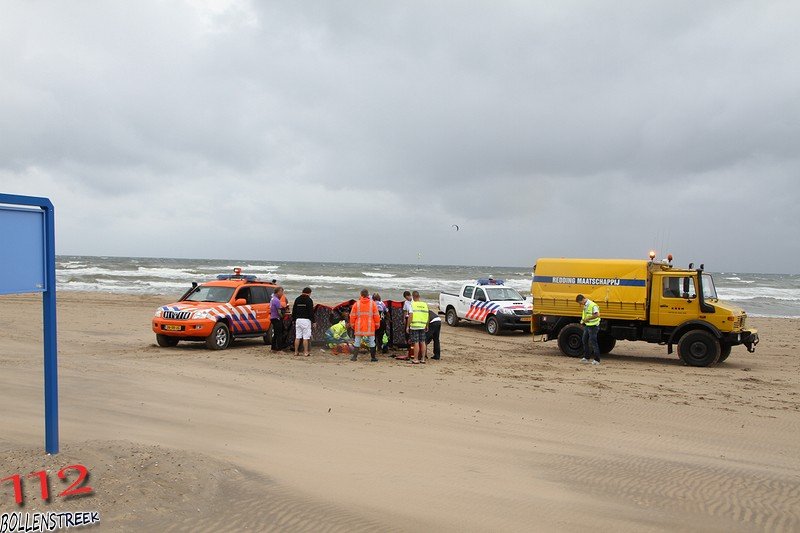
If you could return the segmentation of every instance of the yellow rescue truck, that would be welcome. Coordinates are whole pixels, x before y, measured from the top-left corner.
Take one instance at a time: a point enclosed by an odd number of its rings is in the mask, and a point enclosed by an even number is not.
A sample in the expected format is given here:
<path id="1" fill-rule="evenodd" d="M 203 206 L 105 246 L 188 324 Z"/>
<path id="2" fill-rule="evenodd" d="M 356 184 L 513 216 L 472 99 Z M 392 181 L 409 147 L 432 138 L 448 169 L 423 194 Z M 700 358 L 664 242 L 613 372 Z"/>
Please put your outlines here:
<path id="1" fill-rule="evenodd" d="M 712 277 L 703 271 L 703 267 L 683 269 L 673 267 L 670 261 L 654 261 L 655 254 L 651 252 L 651 260 L 575 259 L 539 259 L 535 265 L 532 284 L 533 314 L 531 329 L 534 335 L 541 335 L 543 340 L 558 339 L 558 346 L 565 355 L 575 357 L 583 355 L 582 329 L 580 325 L 581 307 L 576 302 L 576 295 L 582 294 L 599 305 L 601 320 L 598 342 L 601 353 L 610 353 L 618 340 L 641 341 L 666 345 L 669 353 L 677 346 L 678 355 L 689 366 L 706 366 L 726 360 L 734 345 L 743 345 L 752 353 L 759 340 L 756 329 L 748 327 L 746 313 L 740 308 L 718 299 Z"/>

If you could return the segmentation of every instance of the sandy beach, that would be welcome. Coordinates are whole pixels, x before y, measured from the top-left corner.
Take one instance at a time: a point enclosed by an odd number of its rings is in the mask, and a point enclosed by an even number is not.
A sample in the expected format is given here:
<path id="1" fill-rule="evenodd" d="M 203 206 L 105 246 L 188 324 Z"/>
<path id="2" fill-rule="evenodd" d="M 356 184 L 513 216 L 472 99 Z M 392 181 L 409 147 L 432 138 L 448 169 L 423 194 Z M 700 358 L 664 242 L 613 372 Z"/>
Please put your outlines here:
<path id="1" fill-rule="evenodd" d="M 379 363 L 351 362 L 315 347 L 311 358 L 294 358 L 289 351 L 275 356 L 260 340 L 242 341 L 219 353 L 194 343 L 159 349 L 149 326 L 153 310 L 168 298 L 65 292 L 59 294 L 61 454 L 43 455 L 41 299 L 33 296 L 0 297 L 3 342 L 0 348 L 0 403 L 3 412 L 0 439 L 0 477 L 80 463 L 88 467 L 93 494 L 70 500 L 40 501 L 35 484 L 25 484 L 25 507 L 15 506 L 9 482 L 0 485 L 1 511 L 100 511 L 99 531 L 388 531 L 797 531 L 800 527 L 800 361 L 800 320 L 753 318 L 762 340 L 755 355 L 738 346 L 725 364 L 708 368 L 686 367 L 662 346 L 622 342 L 598 369 L 560 355 L 555 342 L 534 344 L 529 334 L 511 333 L 492 338 L 479 326 L 442 327 L 443 360 L 413 366 L 382 357 Z M 65 485 L 52 475 L 52 492 Z"/>

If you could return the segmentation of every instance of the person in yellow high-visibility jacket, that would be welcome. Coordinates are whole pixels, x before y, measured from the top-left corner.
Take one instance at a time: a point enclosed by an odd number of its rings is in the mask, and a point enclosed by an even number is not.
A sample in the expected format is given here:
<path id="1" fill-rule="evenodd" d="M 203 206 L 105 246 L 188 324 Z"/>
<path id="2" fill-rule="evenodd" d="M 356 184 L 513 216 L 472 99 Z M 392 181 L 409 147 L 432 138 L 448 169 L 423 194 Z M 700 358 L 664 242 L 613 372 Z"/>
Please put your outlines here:
<path id="1" fill-rule="evenodd" d="M 427 357 L 426 335 L 429 325 L 429 311 L 427 303 L 420 301 L 420 296 L 418 291 L 412 291 L 411 311 L 407 325 L 407 333 L 409 333 L 411 345 L 413 349 L 413 353 L 409 361 L 414 364 L 421 363 L 425 363 Z"/>
<path id="2" fill-rule="evenodd" d="M 580 323 L 584 326 L 582 339 L 584 350 L 584 356 L 580 361 L 584 363 L 588 363 L 593 351 L 594 355 L 591 361 L 593 365 L 600 365 L 600 351 L 598 341 L 598 336 L 600 321 L 600 314 L 598 305 L 581 294 L 576 297 L 576 302 L 582 306 L 582 314 Z"/>

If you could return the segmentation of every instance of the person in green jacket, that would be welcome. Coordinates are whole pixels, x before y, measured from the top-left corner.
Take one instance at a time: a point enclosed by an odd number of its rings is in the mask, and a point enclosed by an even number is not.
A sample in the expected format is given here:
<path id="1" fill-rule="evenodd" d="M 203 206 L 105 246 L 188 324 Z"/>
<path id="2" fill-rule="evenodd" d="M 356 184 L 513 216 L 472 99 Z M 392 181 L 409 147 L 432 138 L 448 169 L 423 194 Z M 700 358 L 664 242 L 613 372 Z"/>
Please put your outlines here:
<path id="1" fill-rule="evenodd" d="M 580 361 L 584 363 L 588 363 L 593 351 L 594 355 L 591 361 L 593 365 L 600 365 L 600 351 L 598 343 L 598 336 L 600 320 L 599 305 L 580 294 L 576 298 L 576 302 L 582 306 L 582 315 L 580 323 L 584 327 L 582 339 L 584 350 L 584 356 Z"/>
<path id="2" fill-rule="evenodd" d="M 343 316 L 326 331 L 325 335 L 325 339 L 328 346 L 334 354 L 349 354 L 352 350 L 352 340 L 348 334 L 347 323 L 347 317 Z"/>

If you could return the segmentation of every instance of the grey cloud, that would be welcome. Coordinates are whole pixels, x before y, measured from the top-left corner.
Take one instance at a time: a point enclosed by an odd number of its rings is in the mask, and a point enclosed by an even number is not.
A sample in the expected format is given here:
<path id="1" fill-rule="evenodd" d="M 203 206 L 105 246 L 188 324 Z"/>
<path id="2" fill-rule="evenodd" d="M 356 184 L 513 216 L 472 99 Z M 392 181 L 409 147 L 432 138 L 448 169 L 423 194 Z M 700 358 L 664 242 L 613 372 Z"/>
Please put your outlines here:
<path id="1" fill-rule="evenodd" d="M 402 261 L 406 256 L 391 246 L 342 252 L 325 235 L 353 233 L 349 213 L 363 208 L 377 219 L 374 227 L 360 229 L 365 241 L 405 242 L 408 228 L 382 222 L 388 212 L 424 216 L 429 225 L 428 235 L 417 239 L 428 261 L 530 265 L 537 255 L 634 255 L 652 246 L 657 234 L 673 235 L 682 255 L 707 254 L 724 269 L 796 270 L 800 254 L 795 243 L 776 251 L 774 242 L 792 240 L 800 225 L 787 209 L 799 198 L 800 74 L 794 56 L 800 42 L 795 26 L 800 8 L 793 2 L 548 3 L 414 2 L 277 3 L 225 1 L 217 3 L 8 3 L 0 29 L 0 133 L 0 174 L 9 192 L 50 195 L 61 204 L 60 243 L 64 252 L 199 256 L 241 255 L 253 245 L 228 226 L 233 220 L 258 232 L 258 248 L 278 259 Z M 180 244 L 164 244 L 157 228 L 170 226 L 193 235 Z M 595 233 L 581 232 L 576 203 L 595 212 Z M 462 222 L 468 246 L 440 233 L 454 221 Z M 293 231 L 309 243 L 301 252 L 293 245 Z M 304 208 L 313 214 L 299 222 L 293 215 Z M 214 250 L 203 245 L 208 238 L 224 244 Z M 110 221 L 101 228 L 90 226 L 97 218 Z"/>

